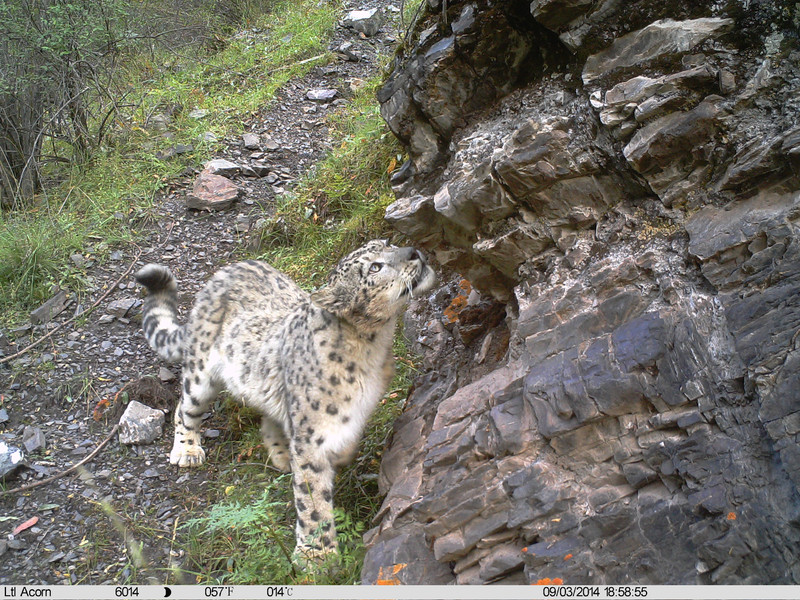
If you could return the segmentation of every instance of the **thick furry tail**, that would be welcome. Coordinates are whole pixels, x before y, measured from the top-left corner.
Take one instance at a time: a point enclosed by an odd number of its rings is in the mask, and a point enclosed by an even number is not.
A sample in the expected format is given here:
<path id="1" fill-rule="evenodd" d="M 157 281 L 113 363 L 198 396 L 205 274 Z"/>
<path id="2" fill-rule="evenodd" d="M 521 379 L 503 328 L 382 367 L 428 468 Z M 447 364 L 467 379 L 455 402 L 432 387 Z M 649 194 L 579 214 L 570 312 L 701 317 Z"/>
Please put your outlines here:
<path id="1" fill-rule="evenodd" d="M 148 295 L 144 302 L 142 328 L 149 345 L 156 351 L 161 358 L 170 363 L 176 363 L 181 362 L 183 356 L 184 336 L 184 327 L 178 323 L 177 304 L 177 283 L 174 276 L 167 267 L 155 264 L 148 264 L 134 275 L 135 279 L 148 290 Z"/>

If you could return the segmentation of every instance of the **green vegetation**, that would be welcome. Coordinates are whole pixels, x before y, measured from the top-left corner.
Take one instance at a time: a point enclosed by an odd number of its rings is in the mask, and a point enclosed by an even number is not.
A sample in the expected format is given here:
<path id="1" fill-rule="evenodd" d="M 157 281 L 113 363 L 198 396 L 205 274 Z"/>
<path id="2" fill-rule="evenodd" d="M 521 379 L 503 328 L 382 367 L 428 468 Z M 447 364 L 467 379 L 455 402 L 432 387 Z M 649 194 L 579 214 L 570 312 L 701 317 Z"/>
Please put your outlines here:
<path id="1" fill-rule="evenodd" d="M 197 564 L 196 578 L 198 582 L 209 584 L 219 583 L 234 584 L 358 584 L 362 554 L 359 547 L 364 524 L 352 521 L 349 515 L 339 508 L 335 512 L 341 555 L 325 567 L 314 570 L 301 568 L 293 563 L 294 531 L 293 511 L 289 510 L 292 503 L 290 474 L 265 480 L 256 477 L 240 476 L 237 481 L 246 493 L 232 492 L 239 498 L 220 501 L 204 516 L 189 521 L 186 526 L 194 534 L 188 551 Z"/>
<path id="2" fill-rule="evenodd" d="M 389 231 L 383 218 L 386 207 L 394 200 L 389 183 L 389 175 L 401 158 L 399 145 L 382 120 L 374 97 L 381 78 L 377 76 L 364 84 L 346 108 L 331 117 L 330 122 L 335 149 L 303 179 L 295 190 L 279 199 L 276 212 L 261 232 L 263 250 L 260 256 L 307 286 L 320 285 L 337 259 L 364 240 L 388 235 Z"/>

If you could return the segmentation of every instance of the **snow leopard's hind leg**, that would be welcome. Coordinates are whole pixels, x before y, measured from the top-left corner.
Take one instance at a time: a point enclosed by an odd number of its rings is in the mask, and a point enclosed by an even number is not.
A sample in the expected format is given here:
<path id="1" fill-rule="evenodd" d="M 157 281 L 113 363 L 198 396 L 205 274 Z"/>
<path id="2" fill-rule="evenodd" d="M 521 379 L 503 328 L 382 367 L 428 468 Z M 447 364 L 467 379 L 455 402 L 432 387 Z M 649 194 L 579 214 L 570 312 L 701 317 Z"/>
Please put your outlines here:
<path id="1" fill-rule="evenodd" d="M 269 459 L 274 466 L 279 470 L 283 472 L 288 472 L 290 468 L 288 441 L 281 426 L 269 416 L 265 415 L 262 417 L 261 428 L 262 442 L 268 453 Z"/>

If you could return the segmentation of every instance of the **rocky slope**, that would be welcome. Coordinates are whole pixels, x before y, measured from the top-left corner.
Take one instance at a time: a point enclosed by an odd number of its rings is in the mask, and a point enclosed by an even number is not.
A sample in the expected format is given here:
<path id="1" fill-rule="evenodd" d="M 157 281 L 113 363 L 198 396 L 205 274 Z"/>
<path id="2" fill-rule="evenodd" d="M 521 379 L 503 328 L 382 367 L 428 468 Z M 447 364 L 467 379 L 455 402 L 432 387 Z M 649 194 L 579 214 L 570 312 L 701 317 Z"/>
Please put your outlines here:
<path id="1" fill-rule="evenodd" d="M 391 579 L 406 583 L 531 583 L 557 577 L 568 583 L 800 583 L 800 449 L 800 227 L 800 87 L 799 10 L 793 2 L 560 0 L 430 1 L 412 43 L 397 55 L 390 78 L 379 96 L 384 117 L 412 157 L 394 177 L 397 198 L 386 218 L 457 276 L 409 321 L 426 364 L 382 464 L 381 485 L 388 495 L 368 539 L 363 581 Z"/>

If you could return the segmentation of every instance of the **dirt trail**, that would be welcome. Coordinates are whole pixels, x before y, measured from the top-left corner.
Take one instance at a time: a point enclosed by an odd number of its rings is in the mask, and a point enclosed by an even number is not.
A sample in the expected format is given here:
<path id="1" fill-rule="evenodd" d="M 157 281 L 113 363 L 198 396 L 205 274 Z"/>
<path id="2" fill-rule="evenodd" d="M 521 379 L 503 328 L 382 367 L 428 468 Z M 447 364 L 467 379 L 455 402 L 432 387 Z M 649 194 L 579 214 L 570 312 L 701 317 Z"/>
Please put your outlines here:
<path id="1" fill-rule="evenodd" d="M 347 42 L 359 61 L 338 59 L 286 84 L 268 107 L 249 123 L 245 132 L 268 134 L 278 149 L 255 150 L 256 160 L 270 167 L 264 177 L 237 176 L 233 179 L 246 193 L 230 210 L 213 213 L 189 212 L 185 207 L 185 195 L 195 178 L 192 174 L 159 199 L 155 221 L 141 226 L 147 232 L 139 245 L 115 249 L 107 263 L 88 265 L 86 274 L 96 290 L 78 307 L 73 304 L 46 327 L 53 328 L 90 305 L 119 280 L 115 288 L 89 316 L 67 324 L 42 345 L 0 367 L 0 390 L 8 419 L 0 424 L 0 440 L 20 446 L 26 427 L 41 429 L 47 447 L 28 456 L 28 465 L 6 481 L 7 488 L 31 484 L 57 474 L 86 458 L 111 432 L 121 413 L 113 403 L 120 390 L 152 407 L 171 409 L 177 397 L 178 367 L 165 368 L 147 346 L 139 330 L 141 295 L 129 274 L 150 261 L 169 265 L 179 277 L 181 310 L 185 313 L 198 289 L 219 266 L 233 261 L 247 249 L 252 225 L 271 208 L 276 194 L 291 187 L 330 147 L 325 117 L 347 99 L 350 82 L 373 75 L 379 55 L 392 52 L 398 28 L 387 22 L 376 36 L 367 38 L 341 26 L 336 29 L 331 49 Z M 117 583 L 180 583 L 168 569 L 185 560 L 175 530 L 192 512 L 205 506 L 218 465 L 232 460 L 222 417 L 216 415 L 207 422 L 206 445 L 211 460 L 201 469 L 183 472 L 168 464 L 171 424 L 156 444 L 136 447 L 120 445 L 115 434 L 97 456 L 71 474 L 24 492 L 0 495 L 0 584 Z M 254 152 L 243 148 L 239 134 L 225 140 L 226 150 L 216 157 L 251 165 Z M 314 88 L 338 89 L 338 101 L 323 103 L 309 101 L 305 93 Z M 381 6 L 388 17 L 396 14 L 385 0 L 346 3 L 344 11 Z M 136 543 L 141 542 L 144 564 L 132 582 L 130 565 Z M 4 353 L 10 355 L 31 341 L 30 334 L 21 336 Z M 110 403 L 99 421 L 94 418 L 98 403 Z M 31 332 L 34 340 L 47 331 L 40 326 Z M 22 524 L 27 526 L 16 535 L 8 535 Z"/>

